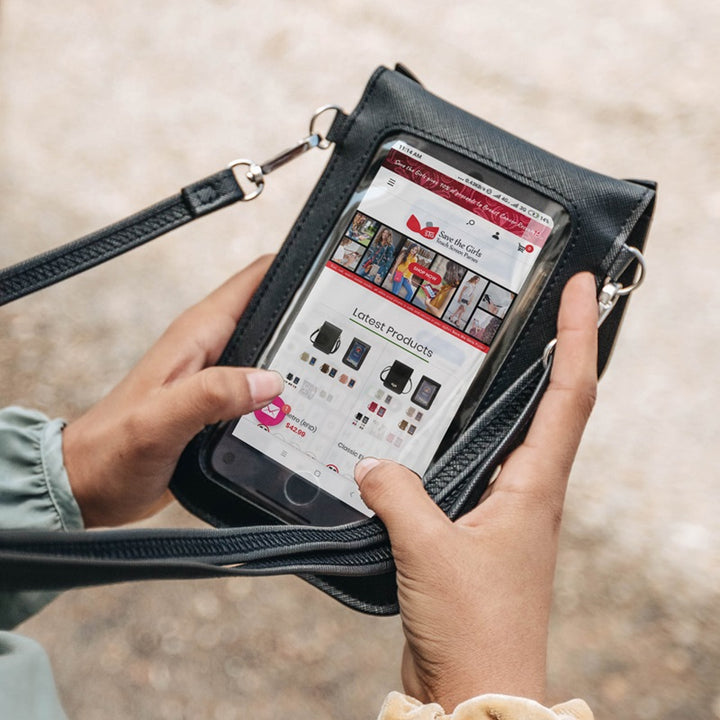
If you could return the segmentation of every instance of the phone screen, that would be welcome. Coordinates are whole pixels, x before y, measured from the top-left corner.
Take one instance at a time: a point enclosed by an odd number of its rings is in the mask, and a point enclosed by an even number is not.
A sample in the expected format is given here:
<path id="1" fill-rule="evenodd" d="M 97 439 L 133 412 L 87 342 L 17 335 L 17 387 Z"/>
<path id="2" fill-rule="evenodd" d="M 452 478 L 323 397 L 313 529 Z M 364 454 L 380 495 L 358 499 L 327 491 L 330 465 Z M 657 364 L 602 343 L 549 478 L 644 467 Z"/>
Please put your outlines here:
<path id="1" fill-rule="evenodd" d="M 365 456 L 394 459 L 422 475 L 429 466 L 489 354 L 503 334 L 503 327 L 546 244 L 568 221 L 559 205 L 466 160 L 409 136 L 399 136 L 384 144 L 329 240 L 325 252 L 294 301 L 258 364 L 279 371 L 285 379 L 285 390 L 267 406 L 237 420 L 230 435 L 363 515 L 372 515 L 360 498 L 352 475 L 355 464 Z"/>

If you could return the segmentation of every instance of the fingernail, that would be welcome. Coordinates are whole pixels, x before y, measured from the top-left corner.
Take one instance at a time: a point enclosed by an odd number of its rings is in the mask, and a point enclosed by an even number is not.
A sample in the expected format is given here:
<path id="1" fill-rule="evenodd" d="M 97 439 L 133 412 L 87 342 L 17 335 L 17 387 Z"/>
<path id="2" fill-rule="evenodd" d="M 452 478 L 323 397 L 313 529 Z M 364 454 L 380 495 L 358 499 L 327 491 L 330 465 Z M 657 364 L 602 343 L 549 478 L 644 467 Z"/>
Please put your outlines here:
<path id="1" fill-rule="evenodd" d="M 372 457 L 366 457 L 361 460 L 355 465 L 354 472 L 354 477 L 357 484 L 360 484 L 367 473 L 373 468 L 380 463 L 380 460 Z"/>
<path id="2" fill-rule="evenodd" d="M 277 372 L 257 369 L 247 373 L 246 378 L 251 398 L 254 404 L 261 406 L 279 395 L 284 390 L 284 381 L 281 375 Z"/>

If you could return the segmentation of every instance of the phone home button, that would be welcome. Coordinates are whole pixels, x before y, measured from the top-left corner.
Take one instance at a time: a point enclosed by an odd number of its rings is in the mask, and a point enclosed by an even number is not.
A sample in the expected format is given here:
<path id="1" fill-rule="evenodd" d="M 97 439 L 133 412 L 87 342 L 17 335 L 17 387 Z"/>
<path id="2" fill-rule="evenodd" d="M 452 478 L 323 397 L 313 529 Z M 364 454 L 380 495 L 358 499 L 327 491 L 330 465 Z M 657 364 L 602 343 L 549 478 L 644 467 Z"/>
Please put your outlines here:
<path id="1" fill-rule="evenodd" d="M 292 503 L 296 505 L 306 505 L 314 501 L 320 491 L 318 487 L 296 475 L 292 475 L 286 482 L 284 490 L 286 498 Z"/>

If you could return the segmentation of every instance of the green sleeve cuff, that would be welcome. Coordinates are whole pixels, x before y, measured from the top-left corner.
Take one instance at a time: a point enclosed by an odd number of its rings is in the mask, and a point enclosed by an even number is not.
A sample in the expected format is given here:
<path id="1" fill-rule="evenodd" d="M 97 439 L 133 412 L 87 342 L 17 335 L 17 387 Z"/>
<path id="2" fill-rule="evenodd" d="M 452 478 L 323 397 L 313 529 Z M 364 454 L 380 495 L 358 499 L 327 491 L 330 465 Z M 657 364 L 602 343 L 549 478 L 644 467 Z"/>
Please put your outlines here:
<path id="1" fill-rule="evenodd" d="M 82 514 L 73 495 L 63 462 L 62 449 L 62 430 L 65 424 L 62 419 L 50 420 L 40 412 L 16 407 L 0 409 L 0 529 L 33 529 L 65 531 L 83 529 Z M 51 600 L 58 593 L 40 592 L 0 592 L 0 628 L 11 628 L 36 612 Z"/>

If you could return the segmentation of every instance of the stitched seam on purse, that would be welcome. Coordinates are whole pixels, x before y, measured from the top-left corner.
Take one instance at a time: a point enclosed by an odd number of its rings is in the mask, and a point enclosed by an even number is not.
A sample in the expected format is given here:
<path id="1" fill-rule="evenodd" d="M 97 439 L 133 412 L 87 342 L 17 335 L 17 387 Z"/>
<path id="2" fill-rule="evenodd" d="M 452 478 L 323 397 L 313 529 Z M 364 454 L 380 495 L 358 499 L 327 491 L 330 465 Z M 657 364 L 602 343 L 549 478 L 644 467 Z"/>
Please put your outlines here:
<path id="1" fill-rule="evenodd" d="M 546 292 L 543 297 L 534 310 L 530 320 L 517 340 L 514 348 L 508 356 L 504 364 L 504 368 L 496 377 L 495 381 L 504 380 L 508 374 L 511 363 L 516 357 L 520 349 L 521 341 L 537 323 L 539 315 L 539 311 L 549 300 L 550 293 Z M 571 240 L 563 253 L 563 258 L 553 272 L 553 278 L 548 286 L 548 290 L 555 287 L 559 283 L 560 272 L 568 262 L 570 255 L 569 250 L 575 247 L 579 235 L 580 221 L 579 216 L 577 222 L 577 227 L 573 229 Z M 628 214 L 621 228 L 626 228 L 628 224 L 631 220 L 639 203 L 646 197 L 650 190 L 647 190 L 636 203 Z"/>
<path id="2" fill-rule="evenodd" d="M 637 222 L 649 203 L 655 190 L 646 189 L 635 205 L 632 209 L 625 222 L 614 239 L 610 250 L 603 259 L 600 268 L 606 276 L 617 258 L 630 235 L 634 226 Z M 638 211 L 642 205 L 642 210 Z"/>
<path id="3" fill-rule="evenodd" d="M 503 171 L 516 179 L 522 179 L 524 182 L 532 187 L 541 188 L 547 192 L 560 198 L 567 204 L 572 206 L 577 214 L 577 208 L 575 202 L 566 196 L 556 188 L 546 184 L 539 180 L 531 177 L 520 171 L 510 167 L 483 153 L 471 150 L 451 140 L 445 139 L 431 131 L 423 130 L 413 125 L 402 123 L 406 126 L 418 134 L 422 134 L 437 141 L 440 145 L 448 146 L 465 156 L 474 155 L 481 160 L 495 169 L 499 169 Z"/>

